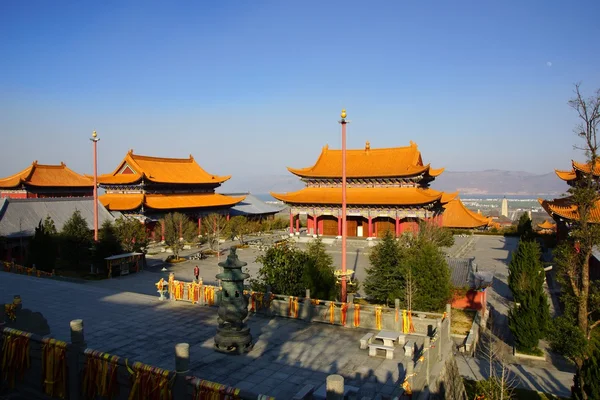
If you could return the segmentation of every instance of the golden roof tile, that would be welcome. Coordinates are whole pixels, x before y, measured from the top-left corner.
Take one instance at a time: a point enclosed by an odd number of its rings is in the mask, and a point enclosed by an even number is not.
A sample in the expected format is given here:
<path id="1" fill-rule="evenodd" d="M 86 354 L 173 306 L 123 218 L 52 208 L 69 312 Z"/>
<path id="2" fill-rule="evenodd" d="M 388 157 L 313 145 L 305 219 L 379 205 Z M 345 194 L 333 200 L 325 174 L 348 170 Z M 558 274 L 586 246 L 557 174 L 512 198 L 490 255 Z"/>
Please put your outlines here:
<path id="1" fill-rule="evenodd" d="M 424 165 L 417 145 L 411 141 L 409 146 L 390 148 L 370 148 L 369 144 L 363 149 L 355 149 L 347 150 L 346 154 L 347 178 L 390 177 L 413 176 L 426 173 L 433 177 L 440 175 L 445 169 L 431 169 L 429 164 Z M 288 167 L 290 172 L 301 177 L 334 178 L 342 176 L 342 150 L 334 150 L 325 145 L 318 159 L 312 167 L 296 169 Z"/>
<path id="2" fill-rule="evenodd" d="M 442 223 L 443 227 L 456 228 L 476 228 L 488 226 L 492 223 L 492 217 L 485 217 L 468 209 L 458 197 L 443 206 L 444 208 Z"/>
<path id="3" fill-rule="evenodd" d="M 568 220 L 577 221 L 580 217 L 577 205 L 573 203 L 573 200 L 569 197 L 568 197 L 551 200 L 538 199 L 538 201 L 548 214 L 553 217 L 556 216 L 561 217 Z M 595 206 L 591 209 L 590 214 L 589 222 L 594 223 L 600 223 L 600 200 L 597 200 Z"/>
<path id="4" fill-rule="evenodd" d="M 93 188 L 93 181 L 87 177 L 79 174 L 71 170 L 63 163 L 59 165 L 47 165 L 39 164 L 35 160 L 29 167 L 18 173 L 6 178 L 0 179 L 0 187 L 5 189 L 16 188 L 23 184 L 39 187 L 88 187 Z"/>
<path id="5" fill-rule="evenodd" d="M 106 208 L 112 211 L 126 211 L 138 209 L 142 205 L 146 208 L 159 210 L 174 209 L 202 208 L 209 207 L 225 207 L 232 206 L 244 200 L 245 196 L 239 197 L 233 197 L 215 193 L 199 194 L 151 194 L 133 193 L 123 194 L 111 193 L 100 196 L 99 199 Z"/>
<path id="6" fill-rule="evenodd" d="M 191 155 L 187 158 L 183 159 L 179 158 L 165 158 L 136 155 L 131 149 L 120 164 L 112 173 L 100 175 L 98 178 L 99 183 L 108 185 L 113 184 L 129 184 L 137 182 L 141 179 L 156 183 L 189 184 L 220 184 L 231 178 L 228 176 L 218 176 L 210 174 L 201 168 Z"/>

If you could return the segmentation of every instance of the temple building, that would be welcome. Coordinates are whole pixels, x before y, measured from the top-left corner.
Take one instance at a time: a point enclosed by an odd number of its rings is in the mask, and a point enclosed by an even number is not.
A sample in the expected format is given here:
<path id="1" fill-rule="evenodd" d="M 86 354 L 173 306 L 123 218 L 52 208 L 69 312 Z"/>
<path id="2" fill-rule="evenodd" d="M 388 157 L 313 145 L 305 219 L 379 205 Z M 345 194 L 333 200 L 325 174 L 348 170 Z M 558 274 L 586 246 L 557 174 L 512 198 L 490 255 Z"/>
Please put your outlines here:
<path id="1" fill-rule="evenodd" d="M 558 238 L 564 238 L 568 233 L 573 222 L 579 220 L 579 214 L 577 206 L 573 202 L 570 196 L 551 200 L 538 199 L 541 205 L 548 214 L 553 218 L 556 223 L 556 229 Z M 558 177 L 564 181 L 570 186 L 574 187 L 581 183 L 586 174 L 592 173 L 595 179 L 600 178 L 600 162 L 597 162 L 592 170 L 590 163 L 580 163 L 572 160 L 572 169 L 567 171 L 561 170 L 555 170 Z M 590 212 L 590 223 L 600 223 L 600 200 Z"/>
<path id="2" fill-rule="evenodd" d="M 549 222 L 548 220 L 544 220 L 544 222 L 540 224 L 537 224 L 537 227 L 540 233 L 542 233 L 547 234 L 556 232 L 556 224 L 554 223 Z"/>
<path id="3" fill-rule="evenodd" d="M 63 163 L 59 165 L 41 165 L 35 160 L 30 166 L 16 174 L 5 178 L 0 178 L 0 198 L 11 198 L 15 199 L 34 198 L 80 197 L 89 196 L 93 196 L 93 181 L 87 177 L 79 174 L 71 170 Z"/>
<path id="4" fill-rule="evenodd" d="M 405 232 L 417 229 L 419 221 L 425 220 L 441 226 L 473 227 L 486 226 L 489 221 L 465 208 L 457 197 L 457 193 L 448 194 L 429 188 L 430 183 L 445 169 L 434 169 L 428 164 L 424 164 L 417 146 L 412 140 L 409 146 L 403 147 L 371 149 L 369 141 L 361 150 L 346 150 L 347 178 L 347 235 L 355 237 L 382 237 L 388 230 L 397 236 Z M 341 218 L 342 152 L 325 146 L 315 164 L 311 167 L 296 169 L 288 167 L 289 171 L 305 182 L 306 187 L 298 191 L 284 194 L 270 193 L 274 197 L 290 206 L 290 232 L 299 232 L 299 215 L 307 215 L 308 234 L 342 236 Z M 449 225 L 444 223 L 445 207 L 451 207 L 456 213 Z"/>
<path id="5" fill-rule="evenodd" d="M 200 230 L 202 216 L 212 213 L 227 215 L 230 208 L 244 200 L 244 196 L 236 197 L 215 193 L 216 189 L 231 176 L 219 176 L 210 174 L 201 168 L 191 155 L 187 158 L 164 158 L 144 156 L 135 154 L 130 150 L 112 173 L 98 176 L 98 183 L 106 192 L 99 197 L 101 203 L 109 210 L 137 217 L 149 225 L 157 221 L 164 215 L 171 212 L 179 212 L 187 214 L 191 218 L 198 219 Z"/>

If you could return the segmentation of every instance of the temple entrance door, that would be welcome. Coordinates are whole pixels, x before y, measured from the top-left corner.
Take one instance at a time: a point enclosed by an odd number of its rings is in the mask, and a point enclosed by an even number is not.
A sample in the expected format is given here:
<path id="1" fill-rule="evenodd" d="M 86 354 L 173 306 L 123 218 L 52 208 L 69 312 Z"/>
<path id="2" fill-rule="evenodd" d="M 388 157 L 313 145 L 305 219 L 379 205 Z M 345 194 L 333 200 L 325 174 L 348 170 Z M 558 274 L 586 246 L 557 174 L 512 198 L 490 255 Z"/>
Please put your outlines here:
<path id="1" fill-rule="evenodd" d="M 323 224 L 323 230 L 322 235 L 329 236 L 337 236 L 338 234 L 338 221 L 337 217 L 329 216 L 322 216 Z"/>
<path id="2" fill-rule="evenodd" d="M 386 232 L 390 232 L 394 237 L 395 235 L 395 221 L 390 218 L 386 217 L 378 217 L 375 223 L 376 224 L 376 228 L 377 238 L 381 238 L 385 236 Z"/>
<path id="3" fill-rule="evenodd" d="M 355 237 L 357 236 L 357 232 L 358 222 L 357 217 L 347 217 L 347 236 L 350 237 Z"/>

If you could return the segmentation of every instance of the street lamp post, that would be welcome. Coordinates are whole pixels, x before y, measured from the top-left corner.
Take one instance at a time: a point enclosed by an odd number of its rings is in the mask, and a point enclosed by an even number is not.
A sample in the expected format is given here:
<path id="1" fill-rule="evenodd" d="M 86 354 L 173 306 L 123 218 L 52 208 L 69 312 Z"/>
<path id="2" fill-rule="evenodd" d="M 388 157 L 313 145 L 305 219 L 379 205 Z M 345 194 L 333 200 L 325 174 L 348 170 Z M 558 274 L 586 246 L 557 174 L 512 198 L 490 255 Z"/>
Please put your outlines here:
<path id="1" fill-rule="evenodd" d="M 94 130 L 90 139 L 93 143 L 93 167 L 94 185 L 93 190 L 94 212 L 94 241 L 98 243 L 98 194 L 97 171 L 97 143 L 100 139 L 98 138 L 95 130 Z"/>
<path id="2" fill-rule="evenodd" d="M 347 231 L 346 208 L 346 123 L 347 125 L 346 116 L 346 112 L 344 108 L 341 113 L 341 120 L 339 121 L 342 127 L 342 259 L 341 290 L 341 301 L 346 303 L 347 295 L 347 282 L 346 269 L 347 255 L 346 251 L 347 243 Z"/>

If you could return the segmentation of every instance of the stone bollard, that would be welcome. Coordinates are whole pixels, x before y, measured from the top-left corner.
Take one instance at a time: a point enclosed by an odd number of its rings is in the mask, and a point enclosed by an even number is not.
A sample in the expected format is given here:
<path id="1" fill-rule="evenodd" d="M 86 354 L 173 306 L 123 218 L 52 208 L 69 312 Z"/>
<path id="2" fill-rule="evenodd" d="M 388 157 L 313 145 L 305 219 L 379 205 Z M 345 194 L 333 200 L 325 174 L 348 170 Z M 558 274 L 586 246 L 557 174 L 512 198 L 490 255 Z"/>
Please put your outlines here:
<path id="1" fill-rule="evenodd" d="M 310 289 L 306 289 L 306 294 L 300 310 L 300 318 L 306 321 L 310 322 L 312 319 L 313 311 L 313 307 L 311 302 L 310 293 Z"/>
<path id="2" fill-rule="evenodd" d="M 448 320 L 447 331 L 447 336 L 445 337 L 450 338 L 451 336 L 451 304 L 446 304 L 446 316 Z"/>
<path id="3" fill-rule="evenodd" d="M 67 347 L 67 358 L 69 389 L 69 399 L 73 400 L 77 400 L 81 398 L 81 380 L 79 375 L 80 367 L 85 360 L 83 352 L 86 347 L 84 332 L 84 324 L 82 319 L 78 319 L 70 321 L 71 345 Z"/>
<path id="4" fill-rule="evenodd" d="M 189 349 L 190 347 L 188 343 L 179 343 L 175 345 L 175 374 L 176 372 L 175 380 L 173 384 L 173 399 L 187 398 L 187 387 L 186 376 L 188 375 L 190 362 L 189 355 Z"/>
<path id="5" fill-rule="evenodd" d="M 402 322 L 403 322 L 402 318 L 402 314 L 400 308 L 400 299 L 395 299 L 395 314 L 394 318 L 395 324 L 395 330 L 398 332 L 402 332 Z M 397 314 L 398 316 L 397 321 L 395 317 Z"/>
<path id="6" fill-rule="evenodd" d="M 411 388 L 413 387 L 413 380 L 414 366 L 414 362 L 412 358 L 408 361 L 406 368 L 405 379 L 406 380 L 407 380 Z"/>
<path id="7" fill-rule="evenodd" d="M 347 305 L 348 305 L 346 321 L 345 327 L 353 327 L 354 325 L 354 319 L 355 311 L 353 306 L 354 302 L 354 295 L 352 294 L 348 294 L 347 297 Z"/>
<path id="8" fill-rule="evenodd" d="M 344 379 L 342 375 L 333 374 L 326 377 L 326 400 L 343 400 L 344 396 Z"/>

